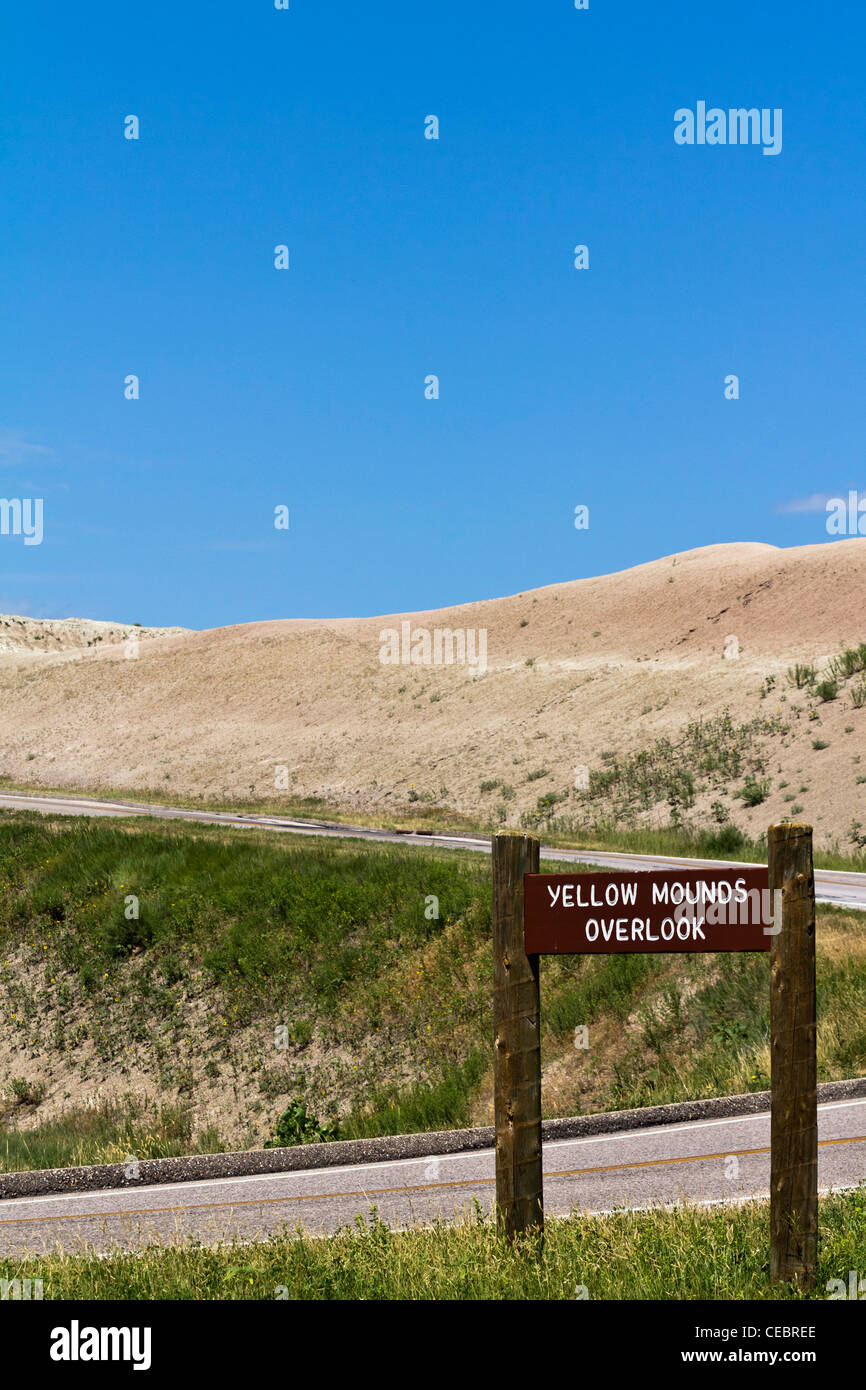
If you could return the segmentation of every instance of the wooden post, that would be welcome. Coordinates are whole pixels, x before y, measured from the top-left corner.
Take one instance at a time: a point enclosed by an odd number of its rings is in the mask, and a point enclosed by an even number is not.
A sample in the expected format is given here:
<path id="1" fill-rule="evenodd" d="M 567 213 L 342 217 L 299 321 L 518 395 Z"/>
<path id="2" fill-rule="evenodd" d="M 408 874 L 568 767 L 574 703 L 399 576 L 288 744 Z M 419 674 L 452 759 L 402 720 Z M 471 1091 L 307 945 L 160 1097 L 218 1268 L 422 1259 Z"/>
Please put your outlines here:
<path id="1" fill-rule="evenodd" d="M 771 1128 L 770 1275 L 773 1282 L 795 1279 L 805 1288 L 814 1288 L 817 1258 L 817 1114 L 815 896 L 812 854 L 812 827 L 803 824 L 785 823 L 772 825 L 768 832 L 769 889 L 781 891 L 781 930 L 773 936 L 771 948 Z"/>
<path id="2" fill-rule="evenodd" d="M 539 841 L 534 837 L 517 833 L 500 833 L 492 838 L 494 989 L 494 1111 L 496 1142 L 496 1185 L 497 1219 L 509 1240 L 526 1231 L 543 1238 L 539 962 L 538 955 L 527 956 L 524 951 L 524 874 L 539 872 Z"/>

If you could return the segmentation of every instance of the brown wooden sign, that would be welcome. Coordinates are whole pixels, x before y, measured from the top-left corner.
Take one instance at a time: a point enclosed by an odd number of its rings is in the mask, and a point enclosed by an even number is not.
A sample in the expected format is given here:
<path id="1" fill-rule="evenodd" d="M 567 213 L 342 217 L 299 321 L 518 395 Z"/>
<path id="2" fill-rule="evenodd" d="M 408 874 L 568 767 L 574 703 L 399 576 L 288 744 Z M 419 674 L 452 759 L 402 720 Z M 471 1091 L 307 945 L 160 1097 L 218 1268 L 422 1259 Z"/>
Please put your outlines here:
<path id="1" fill-rule="evenodd" d="M 815 893 L 811 826 L 785 821 L 768 827 L 768 867 L 649 870 L 615 873 L 539 874 L 540 847 L 537 838 L 512 831 L 493 835 L 494 1097 L 497 1214 L 508 1240 L 531 1233 L 541 1252 L 544 1226 L 542 1176 L 540 954 L 579 953 L 770 950 L 771 1151 L 770 1272 L 772 1282 L 795 1280 L 804 1288 L 815 1287 L 818 1237 Z"/>
<path id="2" fill-rule="evenodd" d="M 773 939 L 773 908 L 767 867 L 611 872 L 569 874 L 526 874 L 524 882 L 524 948 L 527 955 L 644 952 L 699 952 L 769 950 Z"/>

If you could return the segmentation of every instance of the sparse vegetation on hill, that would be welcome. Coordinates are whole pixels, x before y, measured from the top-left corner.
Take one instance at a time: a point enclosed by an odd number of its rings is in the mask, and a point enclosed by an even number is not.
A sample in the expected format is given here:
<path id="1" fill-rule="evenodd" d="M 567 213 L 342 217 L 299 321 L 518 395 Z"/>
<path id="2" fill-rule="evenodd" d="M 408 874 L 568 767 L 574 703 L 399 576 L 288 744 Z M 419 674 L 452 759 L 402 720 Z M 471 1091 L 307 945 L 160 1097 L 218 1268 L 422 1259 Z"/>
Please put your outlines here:
<path id="1" fill-rule="evenodd" d="M 146 641 L 160 636 L 180 634 L 188 630 L 180 627 L 160 628 L 143 628 L 140 623 L 117 623 L 76 618 L 58 619 L 40 619 L 27 616 L 0 615 L 0 653 L 23 658 L 34 653 L 39 657 L 58 652 L 81 652 L 103 643 L 105 647 L 118 646 L 134 634 L 138 639 Z"/>
<path id="2" fill-rule="evenodd" d="M 564 789 L 561 797 L 569 796 L 576 804 L 576 814 L 570 819 L 573 826 L 604 817 L 623 827 L 635 826 L 641 814 L 665 804 L 675 825 L 682 820 L 682 812 L 694 807 L 698 794 L 722 794 L 746 774 L 746 788 L 758 787 L 755 777 L 766 769 L 767 759 L 761 738 L 787 732 L 789 727 L 779 716 L 759 717 L 738 725 L 727 710 L 719 716 L 691 721 L 676 742 L 664 736 L 648 748 L 621 760 L 612 750 L 601 755 L 601 766 L 590 769 L 588 789 Z M 539 804 L 534 813 L 523 813 L 520 824 L 530 827 L 550 822 L 554 803 Z M 561 816 L 550 828 L 561 831 L 567 827 Z"/>

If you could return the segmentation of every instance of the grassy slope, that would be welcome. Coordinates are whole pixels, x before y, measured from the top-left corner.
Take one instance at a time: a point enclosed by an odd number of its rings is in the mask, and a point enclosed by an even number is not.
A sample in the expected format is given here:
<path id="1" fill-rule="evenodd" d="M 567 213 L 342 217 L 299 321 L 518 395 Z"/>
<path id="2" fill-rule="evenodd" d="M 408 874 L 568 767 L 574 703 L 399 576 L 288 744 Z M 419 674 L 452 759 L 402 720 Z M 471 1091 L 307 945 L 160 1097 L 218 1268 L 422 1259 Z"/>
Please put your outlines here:
<path id="1" fill-rule="evenodd" d="M 0 814 L 0 1054 L 12 1083 L 0 1145 L 0 1165 L 11 1168 L 121 1159 L 263 1143 L 292 1096 L 303 1095 L 312 1116 L 337 1119 L 344 1137 L 489 1122 L 492 1096 L 489 1051 L 491 958 L 489 859 L 474 853 L 281 838 L 262 832 L 136 821 L 89 821 Z M 766 956 L 547 957 L 542 964 L 544 1096 L 548 1116 L 767 1087 L 768 962 Z M 819 932 L 819 1076 L 831 1079 L 866 1073 L 866 935 L 861 914 L 821 909 Z M 589 1051 L 577 1051 L 571 1042 L 577 1025 L 589 1027 Z M 124 915 L 129 893 L 139 899 L 138 919 Z M 286 1049 L 274 1046 L 279 1026 L 287 1028 Z M 437 897 L 440 918 L 426 915 Z"/>
<path id="2" fill-rule="evenodd" d="M 85 1253 L 0 1261 L 1 1277 L 43 1280 L 43 1299 L 155 1300 L 159 1299 L 332 1300 L 446 1299 L 595 1300 L 808 1299 L 792 1285 L 768 1285 L 769 1216 L 767 1203 L 756 1202 L 737 1208 L 659 1210 L 651 1213 L 618 1213 L 607 1218 L 579 1217 L 547 1221 L 543 1259 L 534 1258 L 531 1247 L 508 1248 L 488 1221 L 467 1219 L 462 1225 L 393 1233 L 375 1216 L 326 1240 L 286 1234 L 260 1244 L 206 1248 L 182 1246 L 91 1259 Z M 862 1270 L 866 1236 L 866 1186 L 855 1192 L 821 1199 L 819 1215 L 821 1238 L 815 1299 L 827 1298 L 829 1279 L 848 1281 L 848 1270 Z"/>

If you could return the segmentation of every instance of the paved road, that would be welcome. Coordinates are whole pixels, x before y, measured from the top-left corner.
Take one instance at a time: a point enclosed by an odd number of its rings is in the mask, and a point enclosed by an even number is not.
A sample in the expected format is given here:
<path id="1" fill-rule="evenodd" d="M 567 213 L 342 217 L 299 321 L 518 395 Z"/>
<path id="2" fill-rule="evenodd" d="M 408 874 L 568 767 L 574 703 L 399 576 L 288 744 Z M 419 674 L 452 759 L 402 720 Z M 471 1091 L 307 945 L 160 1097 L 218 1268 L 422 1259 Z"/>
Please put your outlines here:
<path id="1" fill-rule="evenodd" d="M 228 825 L 238 828 L 256 827 L 297 834 L 327 837 L 350 837 L 374 841 L 466 849 L 483 852 L 490 852 L 490 838 L 476 835 L 409 833 L 267 815 L 243 814 L 171 807 L 79 797 L 19 793 L 3 791 L 0 795 L 0 807 L 32 810 L 55 814 L 102 816 L 144 816 Z M 681 867 L 755 867 L 736 861 L 708 860 L 554 848 L 542 845 L 542 857 L 561 861 L 586 863 L 614 869 L 665 869 Z M 819 902 L 866 910 L 866 874 L 816 869 L 816 895 Z"/>
<path id="2" fill-rule="evenodd" d="M 204 1242 L 261 1239 L 285 1226 L 325 1235 L 368 1215 L 373 1205 L 388 1225 L 399 1228 L 429 1222 L 438 1215 L 449 1221 L 473 1210 L 473 1197 L 489 1213 L 494 1195 L 494 1151 L 484 1151 L 279 1174 L 0 1201 L 0 1253 L 6 1255 L 53 1250 L 135 1248 L 156 1242 L 194 1239 Z M 566 1214 L 574 1209 L 605 1213 L 618 1206 L 647 1207 L 658 1203 L 731 1201 L 769 1195 L 769 1113 L 688 1123 L 550 1143 L 544 1149 L 545 1209 L 548 1214 Z M 866 1179 L 866 1099 L 827 1103 L 819 1107 L 819 1185 L 822 1190 L 853 1186 Z"/>

